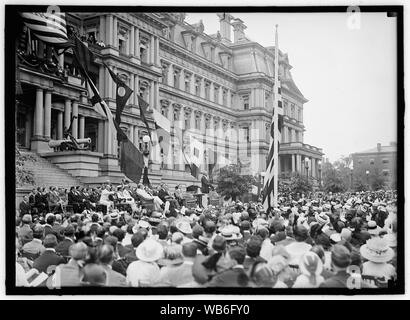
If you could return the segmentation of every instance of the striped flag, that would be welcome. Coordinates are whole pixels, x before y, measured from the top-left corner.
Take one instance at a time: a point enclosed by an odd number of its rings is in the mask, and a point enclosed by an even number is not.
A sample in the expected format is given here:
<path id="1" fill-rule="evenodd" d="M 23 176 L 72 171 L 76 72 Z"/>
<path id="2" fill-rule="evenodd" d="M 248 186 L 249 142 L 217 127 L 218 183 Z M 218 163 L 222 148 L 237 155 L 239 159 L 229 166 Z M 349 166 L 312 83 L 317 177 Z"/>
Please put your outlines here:
<path id="1" fill-rule="evenodd" d="M 278 38 L 277 27 L 276 25 L 275 40 L 275 50 L 274 73 L 274 96 L 273 111 L 270 134 L 271 140 L 267 161 L 267 166 L 264 181 L 263 196 L 263 200 L 262 202 L 265 209 L 276 206 L 277 205 L 278 185 L 278 175 L 279 153 L 279 143 L 281 139 L 281 132 L 283 124 L 283 114 L 281 92 L 281 87 L 279 77 L 279 57 Z"/>
<path id="2" fill-rule="evenodd" d="M 51 44 L 58 46 L 64 47 L 69 45 L 66 26 L 65 13 L 53 11 L 54 12 L 28 12 L 20 13 L 23 19 L 25 25 L 30 29 L 32 34 L 37 38 L 42 41 L 46 43 Z"/>

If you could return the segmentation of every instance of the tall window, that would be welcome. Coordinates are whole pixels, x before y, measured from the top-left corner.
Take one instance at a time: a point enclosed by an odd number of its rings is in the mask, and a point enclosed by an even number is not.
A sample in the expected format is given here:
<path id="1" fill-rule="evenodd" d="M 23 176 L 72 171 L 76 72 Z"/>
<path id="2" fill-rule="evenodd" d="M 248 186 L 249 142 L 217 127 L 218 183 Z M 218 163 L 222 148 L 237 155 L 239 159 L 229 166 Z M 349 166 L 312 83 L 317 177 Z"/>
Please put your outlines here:
<path id="1" fill-rule="evenodd" d="M 223 101 L 222 101 L 224 106 L 227 106 L 227 90 L 223 89 L 222 96 Z"/>
<path id="2" fill-rule="evenodd" d="M 174 87 L 178 89 L 179 89 L 180 74 L 180 70 L 174 70 Z"/>
<path id="3" fill-rule="evenodd" d="M 225 158 L 229 158 L 229 139 L 226 135 L 225 140 Z"/>
<path id="4" fill-rule="evenodd" d="M 293 103 L 291 106 L 291 118 L 295 118 L 295 106 Z"/>
<path id="5" fill-rule="evenodd" d="M 197 116 L 195 118 L 195 129 L 198 129 L 199 131 L 200 127 L 200 118 L 201 117 Z"/>
<path id="6" fill-rule="evenodd" d="M 218 99 L 219 93 L 219 88 L 220 87 L 216 86 L 214 88 L 214 101 L 215 103 L 219 103 Z"/>
<path id="7" fill-rule="evenodd" d="M 201 81 L 198 77 L 195 81 L 195 94 L 198 96 L 200 96 L 201 82 Z"/>
<path id="8" fill-rule="evenodd" d="M 244 96 L 243 97 L 243 109 L 245 110 L 249 110 L 249 97 L 250 96 L 246 95 Z"/>
<path id="9" fill-rule="evenodd" d="M 209 82 L 205 82 L 205 99 L 210 100 L 210 84 Z"/>
<path id="10" fill-rule="evenodd" d="M 190 75 L 185 75 L 185 91 L 189 93 L 190 91 Z"/>
<path id="11" fill-rule="evenodd" d="M 162 65 L 162 83 L 164 84 L 168 84 L 168 74 L 169 70 L 167 65 Z"/>
<path id="12" fill-rule="evenodd" d="M 126 49 L 125 40 L 121 39 L 118 40 L 119 48 L 119 52 L 123 54 L 126 54 Z"/>

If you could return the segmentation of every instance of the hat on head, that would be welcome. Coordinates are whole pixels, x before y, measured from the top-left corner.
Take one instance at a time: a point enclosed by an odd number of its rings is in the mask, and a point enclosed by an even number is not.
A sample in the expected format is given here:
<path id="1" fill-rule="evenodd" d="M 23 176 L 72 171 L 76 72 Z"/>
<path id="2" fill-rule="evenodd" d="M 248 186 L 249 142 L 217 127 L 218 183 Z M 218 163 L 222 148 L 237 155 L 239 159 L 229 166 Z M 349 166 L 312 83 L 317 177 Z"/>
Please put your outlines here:
<path id="1" fill-rule="evenodd" d="M 341 238 L 341 234 L 339 233 L 334 233 L 330 235 L 330 241 L 332 244 L 336 244 L 340 242 L 342 240 Z"/>
<path id="2" fill-rule="evenodd" d="M 119 212 L 118 210 L 114 210 L 110 212 L 109 215 L 111 219 L 118 219 L 119 217 Z"/>
<path id="3" fill-rule="evenodd" d="M 184 234 L 190 234 L 192 233 L 192 229 L 190 225 L 189 221 L 185 220 L 186 219 L 182 220 L 182 219 L 176 222 L 176 228 L 181 232 Z"/>
<path id="4" fill-rule="evenodd" d="M 340 235 L 342 240 L 346 240 L 348 241 L 350 240 L 352 236 L 352 232 L 351 230 L 347 228 L 343 228 Z"/>
<path id="5" fill-rule="evenodd" d="M 148 221 L 144 220 L 139 220 L 138 223 L 138 227 L 145 228 L 145 229 L 149 229 L 151 226 Z"/>
<path id="6" fill-rule="evenodd" d="M 226 240 L 236 240 L 242 238 L 242 234 L 241 236 L 239 227 L 231 225 L 227 225 L 229 226 L 226 226 L 221 229 L 220 228 L 220 233 L 225 239 Z"/>
<path id="7" fill-rule="evenodd" d="M 316 221 L 321 225 L 324 225 L 330 223 L 330 218 L 326 213 L 322 212 L 321 213 L 317 213 L 315 216 Z"/>
<path id="8" fill-rule="evenodd" d="M 209 242 L 209 239 L 203 236 L 199 236 L 196 240 L 196 238 L 192 241 L 198 244 L 203 247 L 207 247 Z"/>
<path id="9" fill-rule="evenodd" d="M 137 247 L 136 251 L 136 255 L 139 260 L 147 262 L 152 262 L 156 261 L 162 257 L 163 253 L 163 246 L 159 243 L 156 241 L 152 239 L 146 239 Z"/>
<path id="10" fill-rule="evenodd" d="M 184 238 L 183 234 L 180 232 L 177 231 L 173 233 L 171 237 L 171 241 L 174 243 L 181 243 Z"/>
<path id="11" fill-rule="evenodd" d="M 378 236 L 382 230 L 382 228 L 381 228 L 377 225 L 376 221 L 372 220 L 370 220 L 367 224 L 367 231 L 372 235 Z"/>
<path id="12" fill-rule="evenodd" d="M 304 275 L 309 276 L 314 275 L 318 276 L 322 273 L 323 269 L 323 264 L 321 260 L 317 254 L 311 251 L 307 251 L 302 257 L 299 263 L 299 266 L 300 270 Z"/>
<path id="13" fill-rule="evenodd" d="M 360 253 L 362 257 L 370 261 L 377 263 L 381 263 L 390 261 L 394 256 L 394 251 L 389 246 L 388 241 L 384 238 L 375 237 L 368 240 L 365 244 L 360 247 Z"/>

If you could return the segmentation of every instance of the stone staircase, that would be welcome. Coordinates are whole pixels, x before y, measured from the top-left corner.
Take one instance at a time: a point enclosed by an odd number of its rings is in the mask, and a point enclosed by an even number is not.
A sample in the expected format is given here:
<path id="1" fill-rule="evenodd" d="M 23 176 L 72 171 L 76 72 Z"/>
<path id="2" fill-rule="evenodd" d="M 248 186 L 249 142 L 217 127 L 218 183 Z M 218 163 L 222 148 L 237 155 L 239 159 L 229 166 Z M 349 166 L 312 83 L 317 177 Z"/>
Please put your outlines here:
<path id="1" fill-rule="evenodd" d="M 35 161 L 25 161 L 25 167 L 31 171 L 32 171 L 34 176 L 35 186 L 43 186 L 47 188 L 50 186 L 62 187 L 67 188 L 80 185 L 83 186 L 83 183 L 78 179 L 67 173 L 67 171 L 61 169 L 47 160 L 43 158 L 36 153 L 22 149 L 19 149 L 20 153 L 23 155 L 29 155 L 33 157 Z M 26 186 L 29 188 L 31 186 Z"/>

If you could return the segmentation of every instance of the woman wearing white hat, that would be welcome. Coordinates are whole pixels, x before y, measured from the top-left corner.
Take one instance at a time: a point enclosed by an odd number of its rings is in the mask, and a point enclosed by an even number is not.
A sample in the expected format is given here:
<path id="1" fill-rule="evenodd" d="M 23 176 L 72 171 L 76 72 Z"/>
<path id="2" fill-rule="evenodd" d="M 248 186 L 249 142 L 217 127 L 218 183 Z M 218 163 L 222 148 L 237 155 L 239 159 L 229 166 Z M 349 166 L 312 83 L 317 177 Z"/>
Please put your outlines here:
<path id="1" fill-rule="evenodd" d="M 372 276 L 379 278 L 383 278 L 387 280 L 395 277 L 396 273 L 395 269 L 393 265 L 389 263 L 394 257 L 394 251 L 389 246 L 387 240 L 382 238 L 377 237 L 367 240 L 366 244 L 365 244 L 360 247 L 360 252 L 363 258 L 369 261 L 363 263 L 362 268 L 362 274 Z"/>

